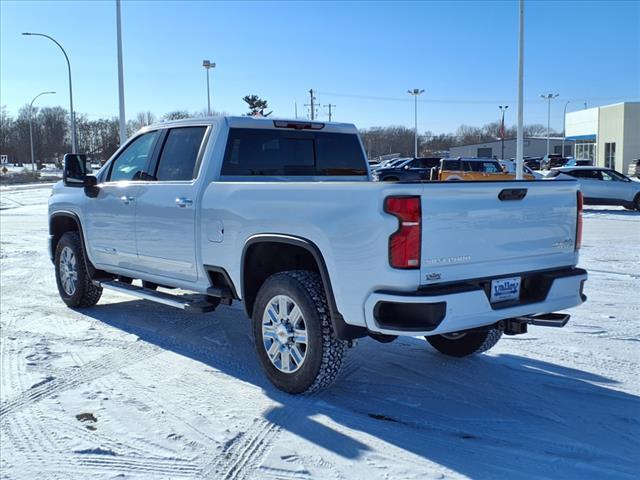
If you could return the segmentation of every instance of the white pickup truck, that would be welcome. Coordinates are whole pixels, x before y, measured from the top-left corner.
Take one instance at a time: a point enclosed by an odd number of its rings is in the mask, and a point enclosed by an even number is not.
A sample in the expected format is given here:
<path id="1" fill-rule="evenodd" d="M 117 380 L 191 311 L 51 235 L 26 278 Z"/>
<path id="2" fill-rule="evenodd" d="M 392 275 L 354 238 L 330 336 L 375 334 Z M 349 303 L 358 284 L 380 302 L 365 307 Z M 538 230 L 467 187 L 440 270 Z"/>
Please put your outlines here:
<path id="1" fill-rule="evenodd" d="M 338 374 L 347 348 L 359 337 L 369 336 L 384 343 L 403 335 L 425 337 L 438 351 L 458 357 L 489 350 L 503 334 L 525 333 L 528 325 L 563 326 L 570 316 L 553 312 L 581 304 L 587 272 L 577 267 L 581 236 L 582 199 L 575 180 L 544 181 L 373 183 L 356 127 L 350 124 L 261 119 L 245 117 L 224 117 L 162 123 L 141 129 L 94 175 L 88 174 L 81 154 L 66 156 L 63 181 L 54 186 L 49 203 L 50 250 L 60 295 L 69 307 L 91 307 L 97 303 L 104 287 L 198 313 L 212 311 L 219 305 L 241 299 L 251 323 L 257 354 L 267 376 L 278 388 L 295 394 L 328 386 Z"/>

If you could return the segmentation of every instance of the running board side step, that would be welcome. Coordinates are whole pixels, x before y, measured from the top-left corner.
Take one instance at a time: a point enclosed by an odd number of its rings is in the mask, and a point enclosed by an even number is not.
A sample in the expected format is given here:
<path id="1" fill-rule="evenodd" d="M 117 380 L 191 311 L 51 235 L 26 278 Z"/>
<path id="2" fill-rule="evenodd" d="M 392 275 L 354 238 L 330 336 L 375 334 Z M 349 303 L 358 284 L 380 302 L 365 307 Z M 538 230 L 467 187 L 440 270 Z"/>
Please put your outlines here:
<path id="1" fill-rule="evenodd" d="M 94 284 L 105 289 L 123 293 L 138 298 L 148 300 L 177 308 L 194 313 L 206 313 L 214 311 L 217 305 L 208 302 L 204 296 L 192 294 L 178 295 L 174 295 L 129 284 L 116 281 L 101 281 L 93 280 Z"/>
<path id="2" fill-rule="evenodd" d="M 566 325 L 570 318 L 570 314 L 550 313 L 542 314 L 529 316 L 525 316 L 507 319 L 499 322 L 500 327 L 506 335 L 515 335 L 527 333 L 527 325 L 531 325 L 562 328 Z"/>

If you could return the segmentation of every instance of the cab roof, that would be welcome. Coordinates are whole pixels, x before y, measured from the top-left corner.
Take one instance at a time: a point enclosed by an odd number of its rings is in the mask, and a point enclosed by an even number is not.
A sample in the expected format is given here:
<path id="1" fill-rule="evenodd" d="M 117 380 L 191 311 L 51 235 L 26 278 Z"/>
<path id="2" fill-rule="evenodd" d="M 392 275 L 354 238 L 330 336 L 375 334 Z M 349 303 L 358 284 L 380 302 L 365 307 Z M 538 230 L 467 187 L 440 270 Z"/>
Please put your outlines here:
<path id="1" fill-rule="evenodd" d="M 354 124 L 337 122 L 314 121 L 303 119 L 295 119 L 272 117 L 228 116 L 218 116 L 214 117 L 204 117 L 173 120 L 159 122 L 143 128 L 143 130 L 153 130 L 173 127 L 203 125 L 223 125 L 229 128 L 278 129 L 324 132 L 357 134 L 358 131 Z"/>

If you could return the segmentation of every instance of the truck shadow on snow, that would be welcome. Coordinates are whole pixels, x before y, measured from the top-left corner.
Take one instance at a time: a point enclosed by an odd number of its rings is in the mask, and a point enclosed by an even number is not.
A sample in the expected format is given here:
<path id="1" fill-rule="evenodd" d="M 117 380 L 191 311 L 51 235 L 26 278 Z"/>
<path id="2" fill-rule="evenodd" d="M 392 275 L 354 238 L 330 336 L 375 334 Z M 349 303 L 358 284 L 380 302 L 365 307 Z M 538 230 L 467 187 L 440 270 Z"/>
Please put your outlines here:
<path id="1" fill-rule="evenodd" d="M 194 359 L 235 378 L 259 386 L 275 405 L 264 413 L 265 419 L 298 436 L 346 459 L 356 460 L 366 456 L 368 463 L 393 472 L 396 466 L 402 473 L 402 464 L 430 461 L 461 474 L 478 478 L 584 478 L 610 476 L 633 479 L 638 467 L 637 454 L 640 449 L 640 398 L 614 389 L 616 382 L 603 376 L 513 354 L 483 355 L 465 359 L 447 358 L 433 351 L 422 338 L 404 338 L 386 346 L 369 339 L 362 340 L 350 352 L 344 374 L 329 390 L 310 396 L 291 396 L 278 391 L 263 376 L 254 352 L 249 323 L 240 306 L 224 307 L 209 315 L 193 315 L 167 307 L 142 301 L 127 301 L 122 303 L 101 304 L 83 313 L 163 348 Z M 211 390 L 216 391 L 216 376 L 211 377 Z M 293 452 L 304 459 L 305 452 Z M 530 333 L 530 341 L 539 341 Z M 517 341 L 503 338 L 502 342 Z"/>

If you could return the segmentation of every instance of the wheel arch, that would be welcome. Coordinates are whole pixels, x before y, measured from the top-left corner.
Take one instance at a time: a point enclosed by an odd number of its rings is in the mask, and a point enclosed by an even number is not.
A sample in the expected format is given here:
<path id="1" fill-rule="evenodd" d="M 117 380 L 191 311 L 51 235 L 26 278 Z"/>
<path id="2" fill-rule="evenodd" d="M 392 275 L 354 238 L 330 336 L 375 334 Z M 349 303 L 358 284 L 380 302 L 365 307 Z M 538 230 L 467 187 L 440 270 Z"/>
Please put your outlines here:
<path id="1" fill-rule="evenodd" d="M 81 242 L 85 264 L 90 277 L 95 278 L 98 271 L 93 265 L 88 255 L 82 223 L 79 217 L 76 213 L 68 211 L 58 211 L 52 213 L 49 217 L 49 248 L 51 261 L 54 262 L 56 249 L 58 243 L 63 235 L 68 232 L 77 231 Z"/>
<path id="2" fill-rule="evenodd" d="M 79 217 L 75 213 L 66 211 L 59 211 L 51 214 L 49 218 L 50 251 L 50 257 L 53 262 L 57 245 L 61 237 L 66 233 L 72 231 L 77 231 L 79 234 L 82 241 L 83 248 L 84 250 L 84 237 Z"/>
<path id="3" fill-rule="evenodd" d="M 251 317 L 257 293 L 261 285 L 270 275 L 283 271 L 295 269 L 302 269 L 315 271 L 320 275 L 327 300 L 331 320 L 336 337 L 342 340 L 349 340 L 367 335 L 367 330 L 363 327 L 359 327 L 346 324 L 337 307 L 329 273 L 322 253 L 318 246 L 310 240 L 300 237 L 281 234 L 258 234 L 249 238 L 243 247 L 240 272 L 240 286 L 247 316 Z"/>

